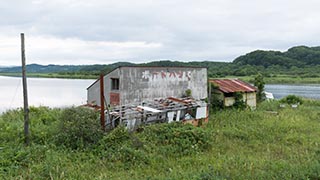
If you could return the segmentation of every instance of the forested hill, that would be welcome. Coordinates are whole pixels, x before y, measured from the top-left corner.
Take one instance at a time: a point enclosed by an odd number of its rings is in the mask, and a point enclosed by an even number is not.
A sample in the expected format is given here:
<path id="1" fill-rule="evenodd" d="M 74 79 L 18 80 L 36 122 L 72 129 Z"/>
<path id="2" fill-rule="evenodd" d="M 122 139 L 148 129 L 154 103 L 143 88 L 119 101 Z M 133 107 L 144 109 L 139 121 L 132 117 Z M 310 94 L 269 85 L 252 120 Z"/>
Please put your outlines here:
<path id="1" fill-rule="evenodd" d="M 131 65 L 135 65 L 135 64 L 127 62 L 117 62 L 117 63 L 106 65 L 54 65 L 52 64 L 48 65 L 30 64 L 26 66 L 26 68 L 27 72 L 32 73 L 60 73 L 65 72 L 63 73 L 69 72 L 67 73 L 80 72 L 95 72 L 108 71 L 113 69 L 119 66 Z M 21 72 L 21 66 L 1 67 L 0 65 L 0 73 L 14 73 Z"/>
<path id="2" fill-rule="evenodd" d="M 289 50 L 285 52 L 275 51 L 266 51 L 258 50 L 239 57 L 232 62 L 241 65 L 247 65 L 262 66 L 266 68 L 270 66 L 280 66 L 288 68 L 293 67 L 293 66 L 300 67 L 316 65 L 320 65 L 320 47 L 297 46 L 297 47 L 290 48 Z"/>
<path id="3" fill-rule="evenodd" d="M 257 50 L 237 58 L 232 62 L 197 61 L 189 62 L 173 61 L 167 60 L 136 64 L 127 62 L 121 62 L 105 65 L 49 65 L 45 66 L 36 64 L 27 65 L 27 72 L 32 73 L 58 73 L 66 77 L 71 76 L 77 77 L 81 76 L 88 77 L 97 77 L 101 72 L 106 73 L 119 66 L 171 66 L 193 66 L 208 67 L 208 77 L 242 76 L 255 75 L 259 72 L 267 76 L 282 74 L 304 77 L 320 77 L 320 47 L 314 47 L 299 46 L 290 48 L 287 52 L 273 51 L 267 51 Z M 16 73 L 21 72 L 21 67 L 0 67 L 0 73 Z"/>
<path id="4" fill-rule="evenodd" d="M 61 72 L 73 72 L 78 71 L 84 67 L 85 66 L 67 65 L 45 65 L 33 64 L 29 64 L 31 65 L 27 65 L 26 68 L 27 72 L 34 73 L 51 73 L 56 72 L 54 73 Z M 21 72 L 21 66 L 14 66 L 12 67 L 0 67 L 0 72 L 10 73 L 14 73 Z"/>
<path id="5" fill-rule="evenodd" d="M 193 66 L 206 67 L 210 68 L 210 67 L 218 69 L 232 63 L 207 61 L 199 62 L 186 62 L 174 61 L 164 60 L 162 61 L 152 61 L 152 62 L 136 64 L 128 62 L 119 62 L 105 65 L 101 64 L 91 65 L 47 65 L 31 64 L 26 67 L 28 73 L 51 73 L 68 74 L 72 75 L 73 74 L 91 74 L 98 75 L 102 72 L 107 73 L 116 68 L 120 66 Z M 12 67 L 0 67 L 0 73 L 17 73 L 21 72 L 21 66 L 16 66 Z"/>

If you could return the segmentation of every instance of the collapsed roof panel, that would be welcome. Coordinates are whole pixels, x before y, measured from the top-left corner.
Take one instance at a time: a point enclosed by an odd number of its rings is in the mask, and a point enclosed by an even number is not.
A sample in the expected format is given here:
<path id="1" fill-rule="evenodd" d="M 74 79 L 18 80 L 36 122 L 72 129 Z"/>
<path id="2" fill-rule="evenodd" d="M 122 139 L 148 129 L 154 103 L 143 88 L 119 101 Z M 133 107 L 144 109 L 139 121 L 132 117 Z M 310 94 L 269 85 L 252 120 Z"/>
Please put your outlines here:
<path id="1" fill-rule="evenodd" d="M 164 99 L 156 99 L 153 101 L 142 102 L 139 104 L 131 104 L 120 106 L 115 107 L 112 111 L 107 112 L 106 126 L 110 129 L 112 129 L 121 124 L 125 125 L 129 129 L 133 129 L 141 124 L 147 124 L 163 122 L 184 121 L 197 121 L 204 118 L 207 123 L 208 119 L 207 104 L 202 101 L 197 101 L 191 98 L 178 98 L 171 97 Z"/>

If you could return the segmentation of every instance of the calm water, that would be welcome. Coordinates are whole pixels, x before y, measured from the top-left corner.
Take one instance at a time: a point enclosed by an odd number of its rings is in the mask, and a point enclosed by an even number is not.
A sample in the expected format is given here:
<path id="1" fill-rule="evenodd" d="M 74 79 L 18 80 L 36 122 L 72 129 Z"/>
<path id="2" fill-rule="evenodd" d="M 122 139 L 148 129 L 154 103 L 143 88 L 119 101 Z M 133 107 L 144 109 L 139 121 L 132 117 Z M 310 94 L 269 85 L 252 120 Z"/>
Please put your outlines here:
<path id="1" fill-rule="evenodd" d="M 290 94 L 292 94 L 308 98 L 316 99 L 320 99 L 320 84 L 314 84 L 296 85 L 280 85 L 270 84 L 265 86 L 265 90 L 268 92 L 274 93 L 273 94 L 275 99 L 279 99 L 286 96 Z"/>
<path id="2" fill-rule="evenodd" d="M 29 105 L 38 106 L 42 105 L 52 107 L 63 107 L 68 106 L 86 104 L 86 88 L 95 80 L 85 80 L 63 79 L 32 78 L 28 78 L 28 91 Z M 0 113 L 6 110 L 23 106 L 22 78 L 6 77 L 0 76 Z"/>
<path id="3" fill-rule="evenodd" d="M 35 78 L 28 78 L 28 85 L 29 105 L 38 106 L 42 105 L 52 107 L 64 107 L 68 106 L 86 104 L 86 88 L 94 82 L 94 80 L 86 80 L 64 79 L 57 79 Z M 0 76 L 0 113 L 6 110 L 23 106 L 22 82 L 21 78 L 9 77 L 4 77 Z M 310 98 L 320 99 L 320 84 L 318 85 L 266 85 L 266 91 L 273 93 L 274 97 L 277 99 L 281 98 L 289 94 L 293 94 Z"/>

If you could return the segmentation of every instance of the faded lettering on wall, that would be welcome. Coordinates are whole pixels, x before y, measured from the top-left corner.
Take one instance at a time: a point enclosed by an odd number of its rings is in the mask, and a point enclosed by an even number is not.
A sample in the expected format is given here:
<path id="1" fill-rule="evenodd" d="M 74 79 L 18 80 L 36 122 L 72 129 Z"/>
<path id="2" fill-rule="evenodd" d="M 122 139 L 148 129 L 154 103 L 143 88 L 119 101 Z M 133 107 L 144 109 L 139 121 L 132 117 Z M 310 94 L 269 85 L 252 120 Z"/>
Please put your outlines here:
<path id="1" fill-rule="evenodd" d="M 160 72 L 157 71 L 153 72 L 148 71 L 150 70 L 146 70 L 142 72 L 142 78 L 145 79 L 149 80 L 160 79 L 181 79 L 181 80 L 186 78 L 189 82 L 191 79 L 192 72 L 190 71 L 183 71 L 173 72 L 175 71 L 169 72 L 162 71 Z"/>

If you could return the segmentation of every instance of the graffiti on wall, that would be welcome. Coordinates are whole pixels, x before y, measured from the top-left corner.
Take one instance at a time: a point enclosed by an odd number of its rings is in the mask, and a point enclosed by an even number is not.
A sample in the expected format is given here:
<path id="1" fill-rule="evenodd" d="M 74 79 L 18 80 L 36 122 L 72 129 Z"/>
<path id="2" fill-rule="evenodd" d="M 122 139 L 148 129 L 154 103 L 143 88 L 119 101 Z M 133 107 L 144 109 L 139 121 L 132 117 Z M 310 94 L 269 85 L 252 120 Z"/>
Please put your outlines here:
<path id="1" fill-rule="evenodd" d="M 144 70 L 146 71 L 142 72 L 142 78 L 145 79 L 163 79 L 182 79 L 187 78 L 187 80 L 191 80 L 191 75 L 192 75 L 191 71 L 182 71 L 174 72 L 176 71 L 168 72 L 163 71 L 157 72 L 159 71 L 151 72 L 148 70 Z"/>

